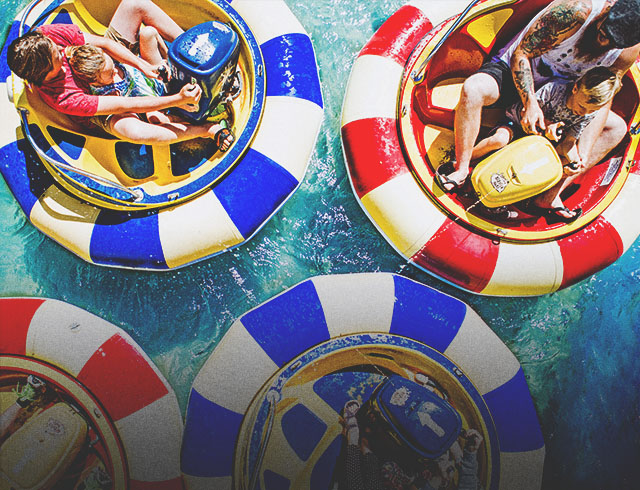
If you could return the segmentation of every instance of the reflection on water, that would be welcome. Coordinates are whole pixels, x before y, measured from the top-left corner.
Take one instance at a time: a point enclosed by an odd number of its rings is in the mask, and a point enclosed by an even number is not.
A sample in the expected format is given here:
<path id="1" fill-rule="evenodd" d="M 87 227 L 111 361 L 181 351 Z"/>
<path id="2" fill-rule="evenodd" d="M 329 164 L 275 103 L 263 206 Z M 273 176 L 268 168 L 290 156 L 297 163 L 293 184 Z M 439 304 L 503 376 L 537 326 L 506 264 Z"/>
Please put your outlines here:
<path id="1" fill-rule="evenodd" d="M 544 489 L 570 489 L 633 488 L 640 477 L 640 466 L 631 464 L 640 458 L 640 361 L 638 336 L 640 332 L 640 245 L 636 243 L 616 264 L 577 285 L 541 298 L 489 298 L 473 296 L 453 288 L 405 263 L 375 230 L 354 199 L 345 170 L 339 134 L 342 100 L 354 57 L 377 27 L 402 4 L 402 0 L 285 0 L 311 35 L 319 62 L 325 106 L 325 118 L 307 176 L 294 196 L 248 244 L 231 252 L 181 270 L 155 273 L 100 268 L 85 263 L 31 227 L 4 183 L 0 181 L 0 295 L 44 296 L 61 299 L 86 309 L 127 330 L 152 358 L 174 387 L 184 409 L 191 382 L 203 362 L 235 318 L 288 287 L 316 274 L 385 271 L 398 273 L 447 292 L 470 304 L 512 350 L 524 368 L 538 412 L 547 448 Z M 27 1 L 5 0 L 1 17 L 3 36 L 16 13 Z"/>

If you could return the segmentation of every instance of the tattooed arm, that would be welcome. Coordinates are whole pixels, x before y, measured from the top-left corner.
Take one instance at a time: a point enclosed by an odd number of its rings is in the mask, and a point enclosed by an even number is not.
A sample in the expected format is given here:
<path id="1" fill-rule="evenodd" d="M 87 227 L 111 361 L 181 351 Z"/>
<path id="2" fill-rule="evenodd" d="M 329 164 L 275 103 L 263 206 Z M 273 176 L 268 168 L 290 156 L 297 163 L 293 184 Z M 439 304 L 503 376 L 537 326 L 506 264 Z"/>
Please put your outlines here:
<path id="1" fill-rule="evenodd" d="M 545 8 L 544 12 L 528 30 L 515 50 L 511 60 L 511 66 L 514 83 L 523 104 L 523 111 L 521 122 L 523 129 L 526 133 L 539 134 L 539 129 L 545 130 L 544 116 L 535 97 L 534 83 L 531 65 L 531 60 L 543 54 L 574 34 L 585 22 L 591 10 L 591 0 L 556 0 Z"/>

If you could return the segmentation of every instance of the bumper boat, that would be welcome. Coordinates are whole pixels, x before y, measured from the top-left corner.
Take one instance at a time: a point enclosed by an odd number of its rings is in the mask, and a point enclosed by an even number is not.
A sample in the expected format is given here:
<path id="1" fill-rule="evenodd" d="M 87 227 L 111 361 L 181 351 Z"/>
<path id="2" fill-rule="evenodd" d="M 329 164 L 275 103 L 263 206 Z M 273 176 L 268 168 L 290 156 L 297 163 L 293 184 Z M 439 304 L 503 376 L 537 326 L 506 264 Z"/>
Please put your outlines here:
<path id="1" fill-rule="evenodd" d="M 340 479 L 344 446 L 340 417 L 347 401 L 356 400 L 361 406 L 358 417 L 370 410 L 385 413 L 377 450 L 381 456 L 392 444 L 391 455 L 404 454 L 398 464 L 415 464 L 415 455 L 432 460 L 463 441 L 464 430 L 476 429 L 484 439 L 477 453 L 478 488 L 536 490 L 541 486 L 544 456 L 544 442 L 523 371 L 514 355 L 466 303 L 398 275 L 380 273 L 318 277 L 302 282 L 240 317 L 223 337 L 194 380 L 188 404 L 182 450 L 182 469 L 187 489 L 329 489 Z M 443 430 L 428 430 L 429 422 L 416 406 L 447 407 L 444 417 L 431 410 L 432 420 Z M 461 470 L 457 465 L 449 488 L 453 488 Z M 410 400 L 421 391 L 421 405 Z"/>
<path id="2" fill-rule="evenodd" d="M 237 59 L 234 94 L 219 102 L 223 109 L 202 113 L 202 100 L 211 95 L 205 82 L 214 77 L 216 62 L 189 59 L 194 42 L 183 43 L 190 51 L 181 59 L 186 76 L 203 75 L 198 81 L 204 88 L 199 116 L 222 117 L 231 122 L 236 139 L 229 151 L 219 152 L 213 141 L 191 141 L 168 145 L 140 145 L 99 134 L 85 133 L 64 116 L 48 108 L 26 84 L 8 70 L 5 62 L 0 63 L 0 79 L 5 82 L 11 101 L 2 103 L 7 120 L 2 123 L 2 174 L 29 220 L 40 230 L 82 258 L 99 265 L 156 270 L 165 270 L 186 265 L 235 247 L 252 237 L 293 193 L 304 176 L 323 115 L 322 98 L 314 52 L 309 37 L 282 0 L 221 1 L 194 0 L 186 3 L 163 1 L 157 3 L 184 29 L 209 21 L 226 27 L 234 37 L 234 55 Z M 75 23 L 84 31 L 102 35 L 117 3 L 94 0 L 36 0 L 19 15 L 9 34 L 6 45 L 30 27 L 48 23 Z"/>
<path id="3" fill-rule="evenodd" d="M 85 311 L 57 300 L 32 298 L 1 298 L 0 303 L 0 489 L 23 489 L 60 488 L 77 490 L 146 489 L 179 490 L 183 488 L 179 464 L 182 418 L 176 397 L 172 389 L 153 363 L 124 331 Z"/>
<path id="4" fill-rule="evenodd" d="M 453 154 L 453 127 L 454 111 L 464 79 L 476 71 L 500 47 L 510 40 L 532 17 L 550 2 L 546 0 L 476 0 L 464 11 L 433 27 L 428 18 L 430 2 L 412 2 L 402 7 L 385 22 L 358 55 L 352 71 L 345 98 L 342 117 L 343 148 L 353 191 L 366 213 L 388 242 L 411 263 L 451 284 L 477 294 L 505 296 L 541 295 L 572 285 L 611 264 L 628 249 L 640 233 L 640 225 L 632 213 L 640 203 L 638 153 L 639 92 L 640 74 L 636 63 L 624 77 L 623 87 L 614 99 L 613 110 L 625 119 L 630 130 L 622 143 L 562 195 L 568 208 L 582 207 L 583 215 L 571 224 L 552 224 L 519 208 L 516 218 L 490 212 L 500 204 L 499 188 L 513 179 L 511 173 L 494 187 L 485 171 L 483 191 L 444 193 L 434 178 L 438 167 L 450 161 Z M 494 164 L 508 168 L 513 160 L 523 167 L 535 161 L 539 152 L 527 150 L 528 143 L 517 140 L 503 149 L 507 159 Z M 488 131 L 496 122 L 496 115 L 485 109 L 483 124 Z M 515 143 L 523 146 L 508 150 Z"/>

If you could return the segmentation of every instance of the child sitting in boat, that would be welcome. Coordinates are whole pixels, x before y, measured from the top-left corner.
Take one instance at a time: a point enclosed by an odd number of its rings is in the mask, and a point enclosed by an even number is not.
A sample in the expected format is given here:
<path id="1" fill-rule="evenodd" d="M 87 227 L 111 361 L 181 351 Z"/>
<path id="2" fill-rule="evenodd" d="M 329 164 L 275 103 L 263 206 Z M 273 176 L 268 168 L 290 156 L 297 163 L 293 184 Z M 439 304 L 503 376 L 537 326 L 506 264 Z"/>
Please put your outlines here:
<path id="1" fill-rule="evenodd" d="M 621 87 L 621 81 L 613 71 L 604 67 L 596 67 L 591 69 L 575 82 L 560 80 L 549 81 L 536 92 L 536 98 L 544 114 L 546 127 L 545 136 L 552 141 L 557 142 L 556 149 L 564 165 L 564 173 L 569 176 L 579 173 L 583 163 L 577 143 L 582 132 L 596 115 L 597 111 L 608 104 Z M 506 109 L 506 120 L 495 128 L 489 136 L 477 142 L 472 151 L 472 159 L 476 159 L 505 146 L 515 138 L 524 136 L 521 126 L 521 119 L 523 108 L 521 101 Z M 578 218 L 583 212 L 579 207 L 571 211 L 562 204 L 558 193 L 549 197 L 552 208 L 536 206 L 541 211 L 550 210 L 558 221 L 571 222 Z M 446 169 L 437 173 L 437 177 L 443 189 L 449 182 L 444 174 Z"/>
<path id="2" fill-rule="evenodd" d="M 165 96 L 167 87 L 161 80 L 150 78 L 135 67 L 115 61 L 99 47 L 87 44 L 80 46 L 71 46 L 66 48 L 65 52 L 72 70 L 76 76 L 88 85 L 93 95 L 102 96 L 124 96 L 128 97 L 149 96 Z M 191 124 L 160 111 L 151 111 L 142 116 L 132 113 L 117 115 L 116 114 L 93 116 L 90 120 L 108 132 L 126 140 L 128 134 L 136 134 L 136 141 L 140 142 L 143 137 L 147 143 L 168 143 L 196 137 L 213 137 L 219 150 L 225 152 L 235 140 L 230 130 L 219 123 Z M 164 43 L 160 37 L 151 35 L 150 42 L 145 46 L 141 41 L 140 52 L 147 62 L 153 65 L 161 65 L 164 61 L 163 51 Z"/>

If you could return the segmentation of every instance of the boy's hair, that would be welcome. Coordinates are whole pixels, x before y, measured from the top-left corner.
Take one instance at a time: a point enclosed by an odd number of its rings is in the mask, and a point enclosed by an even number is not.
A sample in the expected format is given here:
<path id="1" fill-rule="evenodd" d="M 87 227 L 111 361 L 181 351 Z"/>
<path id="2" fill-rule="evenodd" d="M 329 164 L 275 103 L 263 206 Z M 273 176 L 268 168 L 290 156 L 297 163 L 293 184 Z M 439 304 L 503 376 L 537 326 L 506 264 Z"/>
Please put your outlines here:
<path id="1" fill-rule="evenodd" d="M 68 61 L 74 73 L 77 77 L 90 84 L 96 82 L 98 74 L 104 65 L 106 60 L 104 52 L 101 48 L 86 44 L 79 46 L 74 46 L 67 48 Z"/>
<path id="2" fill-rule="evenodd" d="M 621 89 L 621 82 L 619 77 L 609 69 L 605 67 L 596 67 L 587 71 L 581 78 L 576 81 L 576 87 L 588 96 L 588 103 L 596 105 L 603 105 L 613 98 L 613 96 Z"/>
<path id="3" fill-rule="evenodd" d="M 52 58 L 56 47 L 50 39 L 36 30 L 29 32 L 22 36 L 13 40 L 8 47 L 7 56 L 7 63 L 10 69 L 19 77 L 29 82 L 37 85 L 41 85 L 48 74 L 53 68 Z"/>

